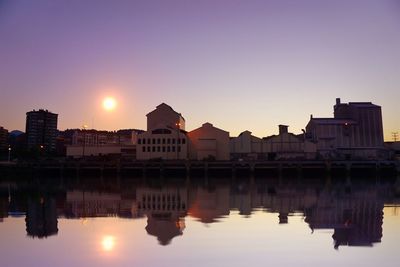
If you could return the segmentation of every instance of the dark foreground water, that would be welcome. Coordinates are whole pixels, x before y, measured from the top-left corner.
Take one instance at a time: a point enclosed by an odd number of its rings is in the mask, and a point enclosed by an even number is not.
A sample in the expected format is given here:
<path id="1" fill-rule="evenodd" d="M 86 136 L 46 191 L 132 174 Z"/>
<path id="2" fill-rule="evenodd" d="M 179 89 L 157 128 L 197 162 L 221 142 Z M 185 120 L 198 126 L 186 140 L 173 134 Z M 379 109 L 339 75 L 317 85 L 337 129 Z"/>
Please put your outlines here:
<path id="1" fill-rule="evenodd" d="M 400 266 L 400 187 L 395 178 L 384 181 L 373 179 L 365 180 L 289 179 L 220 179 L 193 179 L 189 181 L 168 179 L 149 179 L 85 178 L 51 178 L 41 179 L 30 177 L 0 181 L 0 266 L 12 267 L 17 266 L 336 266 Z"/>

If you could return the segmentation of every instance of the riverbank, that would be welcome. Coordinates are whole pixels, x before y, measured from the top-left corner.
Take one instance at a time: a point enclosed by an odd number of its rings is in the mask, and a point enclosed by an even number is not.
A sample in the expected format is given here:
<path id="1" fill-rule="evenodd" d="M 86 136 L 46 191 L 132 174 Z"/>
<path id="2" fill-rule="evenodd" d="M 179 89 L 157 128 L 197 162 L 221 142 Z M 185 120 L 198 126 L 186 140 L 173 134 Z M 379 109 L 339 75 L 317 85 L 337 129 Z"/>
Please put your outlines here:
<path id="1" fill-rule="evenodd" d="M 274 175 L 279 176 L 287 174 L 301 176 L 305 174 L 310 175 L 332 174 L 347 175 L 359 174 L 363 175 L 394 175 L 400 173 L 400 166 L 399 161 L 390 161 L 386 160 L 382 161 L 188 161 L 184 160 L 180 161 L 123 161 L 119 160 L 101 161 L 87 160 L 73 161 L 57 160 L 43 161 L 20 162 L 0 163 L 0 174 L 27 173 L 57 174 L 62 175 L 116 175 L 139 176 L 162 176 L 166 175 L 183 176 L 230 175 L 234 176 L 239 175 Z"/>

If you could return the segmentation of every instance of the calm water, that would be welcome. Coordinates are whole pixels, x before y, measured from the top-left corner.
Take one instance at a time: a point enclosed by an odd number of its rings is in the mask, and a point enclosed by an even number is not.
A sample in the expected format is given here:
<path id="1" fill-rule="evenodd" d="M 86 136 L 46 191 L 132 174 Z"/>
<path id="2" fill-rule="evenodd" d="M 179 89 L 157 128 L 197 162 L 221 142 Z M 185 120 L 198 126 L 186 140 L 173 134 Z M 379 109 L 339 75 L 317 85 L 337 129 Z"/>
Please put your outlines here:
<path id="1" fill-rule="evenodd" d="M 33 177 L 11 181 L 0 180 L 0 236 L 1 266 L 210 266 L 398 266 L 400 259 L 399 246 L 400 236 L 400 186 L 394 181 L 350 181 L 338 181 L 330 182 L 326 179 L 300 180 L 296 178 L 280 180 L 268 179 L 199 179 L 190 181 L 151 179 L 146 180 L 107 178 L 66 179 L 56 178 L 38 179 Z"/>

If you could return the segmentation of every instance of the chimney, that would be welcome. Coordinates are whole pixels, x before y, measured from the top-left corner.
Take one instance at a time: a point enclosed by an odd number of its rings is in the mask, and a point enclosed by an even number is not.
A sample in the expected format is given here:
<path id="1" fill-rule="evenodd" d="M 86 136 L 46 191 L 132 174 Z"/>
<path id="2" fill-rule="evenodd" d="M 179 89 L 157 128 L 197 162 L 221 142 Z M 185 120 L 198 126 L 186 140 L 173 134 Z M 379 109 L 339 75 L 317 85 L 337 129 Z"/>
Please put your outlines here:
<path id="1" fill-rule="evenodd" d="M 336 105 L 342 104 L 341 103 L 341 99 L 340 98 L 336 98 Z"/>
<path id="2" fill-rule="evenodd" d="M 288 126 L 284 125 L 279 125 L 279 133 L 280 135 L 286 133 L 288 133 Z"/>

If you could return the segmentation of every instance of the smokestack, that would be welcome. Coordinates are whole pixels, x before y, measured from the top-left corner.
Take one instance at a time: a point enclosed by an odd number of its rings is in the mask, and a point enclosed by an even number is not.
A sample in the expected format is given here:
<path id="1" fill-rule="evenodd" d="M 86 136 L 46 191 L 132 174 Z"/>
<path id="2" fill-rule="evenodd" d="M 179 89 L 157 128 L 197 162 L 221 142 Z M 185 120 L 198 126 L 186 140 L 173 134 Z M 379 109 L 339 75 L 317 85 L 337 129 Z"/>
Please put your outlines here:
<path id="1" fill-rule="evenodd" d="M 336 98 L 336 105 L 342 104 L 341 103 L 341 99 L 340 98 Z"/>
<path id="2" fill-rule="evenodd" d="M 286 133 L 288 133 L 288 126 L 284 125 L 279 125 L 279 133 L 280 135 Z"/>

